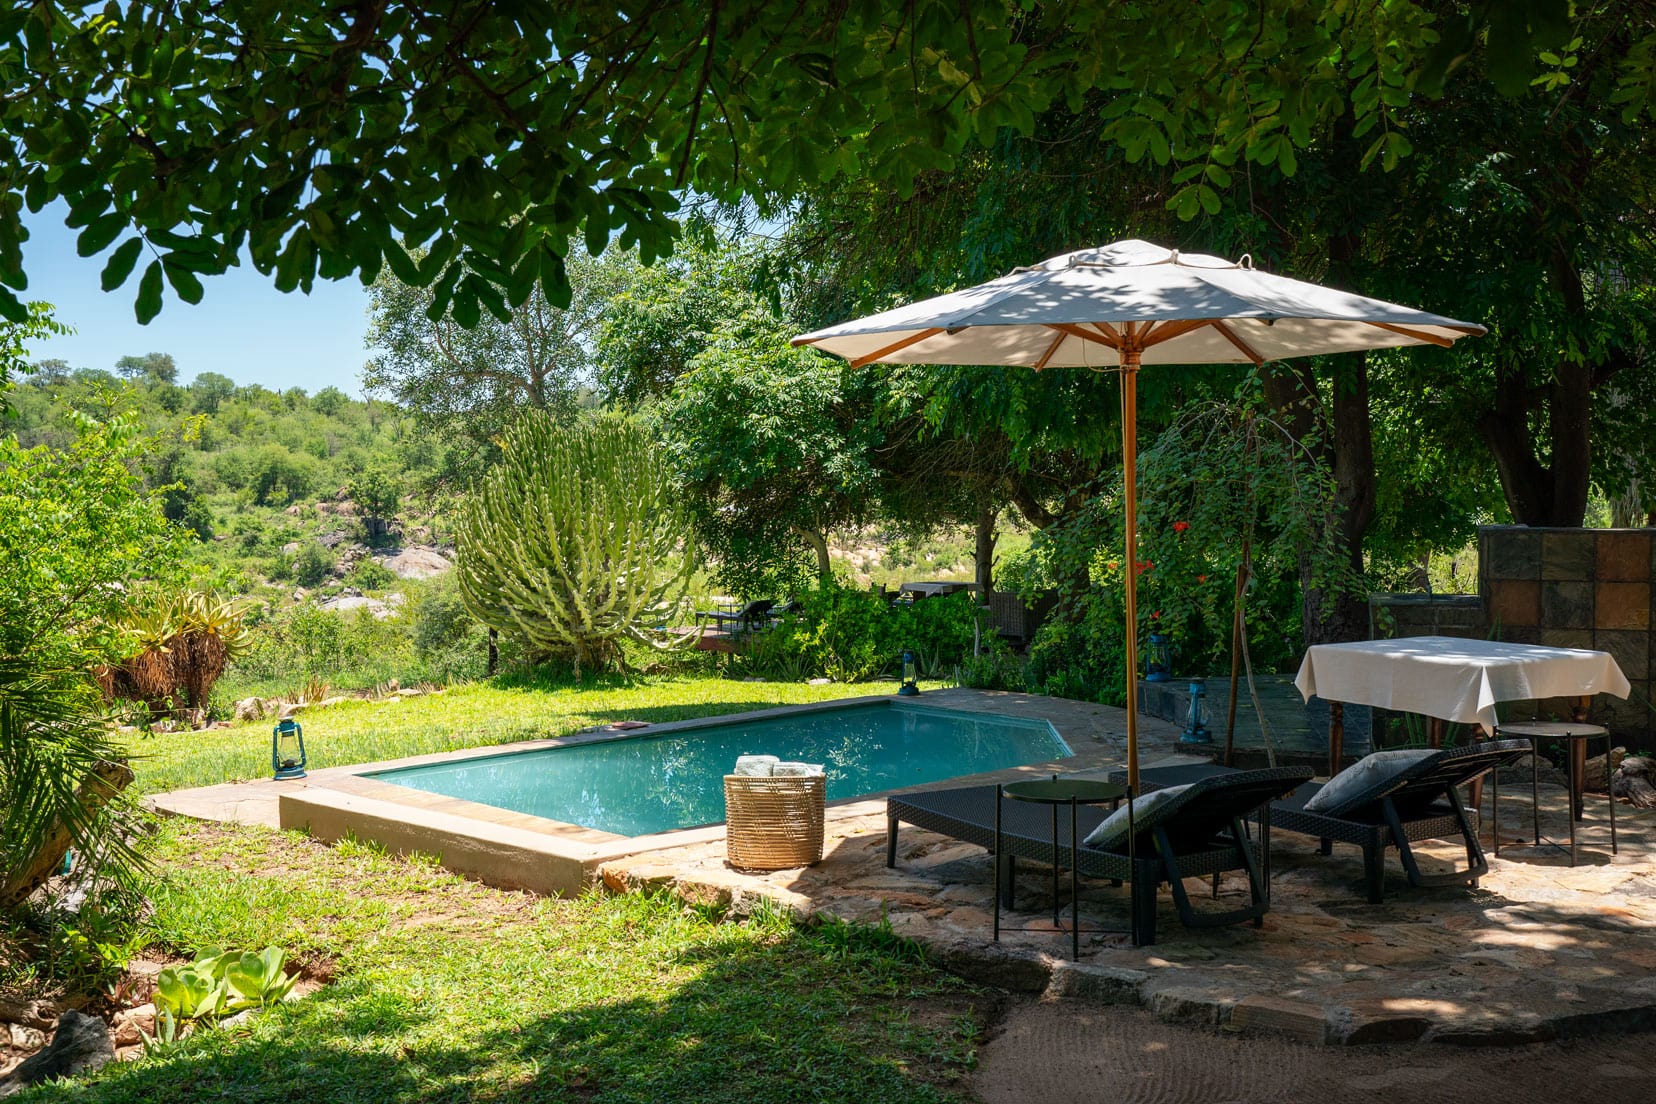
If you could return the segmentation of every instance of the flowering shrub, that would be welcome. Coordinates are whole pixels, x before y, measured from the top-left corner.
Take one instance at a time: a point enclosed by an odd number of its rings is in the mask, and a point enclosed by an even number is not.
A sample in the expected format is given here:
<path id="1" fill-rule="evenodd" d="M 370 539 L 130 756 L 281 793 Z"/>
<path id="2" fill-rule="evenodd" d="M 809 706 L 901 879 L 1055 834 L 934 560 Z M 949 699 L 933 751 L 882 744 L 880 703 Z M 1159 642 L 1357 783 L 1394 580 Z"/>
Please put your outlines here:
<path id="1" fill-rule="evenodd" d="M 1250 654 L 1255 671 L 1279 670 L 1295 661 L 1302 647 L 1301 588 L 1305 579 L 1324 589 L 1353 585 L 1351 573 L 1331 551 L 1333 484 L 1328 472 L 1250 400 L 1192 407 L 1141 455 L 1139 533 L 1134 565 L 1139 596 L 1141 658 L 1151 631 L 1173 638 L 1175 673 L 1206 674 L 1229 669 L 1238 570 L 1249 569 L 1243 608 Z M 1125 582 L 1120 477 L 1099 487 L 1079 511 L 1037 535 L 1030 554 L 1010 572 L 1026 599 L 1045 586 L 1057 586 L 1065 597 L 1057 615 L 1046 623 L 1031 646 L 1030 684 L 1051 693 L 1124 704 Z"/>

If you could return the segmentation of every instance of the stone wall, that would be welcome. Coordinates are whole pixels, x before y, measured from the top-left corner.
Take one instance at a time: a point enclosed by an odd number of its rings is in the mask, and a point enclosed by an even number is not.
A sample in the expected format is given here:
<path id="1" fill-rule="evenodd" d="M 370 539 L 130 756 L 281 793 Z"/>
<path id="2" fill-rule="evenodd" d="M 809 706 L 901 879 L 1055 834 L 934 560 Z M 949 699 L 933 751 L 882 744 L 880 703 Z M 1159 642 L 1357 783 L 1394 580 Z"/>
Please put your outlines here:
<path id="1" fill-rule="evenodd" d="M 1466 596 L 1373 595 L 1370 604 L 1375 636 L 1447 635 L 1602 650 L 1614 656 L 1633 686 L 1627 701 L 1601 694 L 1595 698 L 1592 719 L 1630 736 L 1645 747 L 1656 747 L 1649 704 L 1656 663 L 1656 632 L 1652 632 L 1651 590 L 1656 574 L 1656 529 L 1609 530 L 1488 526 L 1479 529 L 1479 595 Z M 1565 715 L 1566 702 L 1542 702 L 1531 705 L 1536 716 Z M 1515 703 L 1500 710 L 1508 720 L 1527 715 L 1526 707 Z"/>

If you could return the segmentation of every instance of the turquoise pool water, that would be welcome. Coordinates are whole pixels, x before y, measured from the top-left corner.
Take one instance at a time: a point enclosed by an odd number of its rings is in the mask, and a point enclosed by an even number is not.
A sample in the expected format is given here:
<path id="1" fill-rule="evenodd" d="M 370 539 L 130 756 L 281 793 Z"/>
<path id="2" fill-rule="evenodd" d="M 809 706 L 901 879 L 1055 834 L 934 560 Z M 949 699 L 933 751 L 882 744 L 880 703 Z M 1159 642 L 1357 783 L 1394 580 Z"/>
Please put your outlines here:
<path id="1" fill-rule="evenodd" d="M 724 819 L 723 780 L 740 754 L 766 754 L 825 765 L 829 801 L 1019 765 L 1069 757 L 1073 753 L 1048 722 L 949 710 L 892 700 L 748 721 L 739 720 L 675 733 L 623 738 L 574 746 L 503 753 L 448 763 L 371 772 L 377 780 L 631 837 L 718 822 Z"/>

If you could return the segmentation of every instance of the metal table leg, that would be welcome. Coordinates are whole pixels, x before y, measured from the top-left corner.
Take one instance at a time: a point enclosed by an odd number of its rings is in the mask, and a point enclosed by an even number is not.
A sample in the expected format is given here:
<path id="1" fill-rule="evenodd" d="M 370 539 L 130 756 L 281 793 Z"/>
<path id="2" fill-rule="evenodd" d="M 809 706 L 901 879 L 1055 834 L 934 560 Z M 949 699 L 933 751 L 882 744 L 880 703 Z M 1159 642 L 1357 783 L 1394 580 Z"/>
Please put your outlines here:
<path id="1" fill-rule="evenodd" d="M 1054 928 L 1060 930 L 1061 900 L 1059 893 L 1059 866 L 1057 853 L 1058 843 L 1058 804 L 1054 803 L 1050 806 L 1051 813 L 1052 867 L 1051 871 L 1053 920 Z"/>
<path id="2" fill-rule="evenodd" d="M 1003 843 L 1001 806 L 1003 801 L 1001 785 L 996 785 L 995 832 L 995 846 L 992 858 L 992 893 L 994 904 L 993 940 L 998 943 L 1000 931 L 1001 893 L 1001 868 Z"/>
<path id="3" fill-rule="evenodd" d="M 1500 857 L 1499 814 L 1499 768 L 1498 766 L 1490 772 L 1491 782 L 1491 820 L 1493 849 L 1495 857 Z"/>
<path id="4" fill-rule="evenodd" d="M 1539 761 L 1539 738 L 1532 737 L 1530 740 L 1532 747 L 1532 811 L 1534 842 L 1535 846 L 1540 846 L 1542 838 L 1539 829 L 1538 767 Z"/>
<path id="5" fill-rule="evenodd" d="M 1605 759 L 1605 772 L 1606 792 L 1609 803 L 1610 830 L 1613 856 L 1618 854 L 1616 818 L 1616 797 L 1613 791 L 1611 761 L 1613 757 L 1613 735 L 1607 731 L 1605 737 L 1606 754 Z"/>
<path id="6" fill-rule="evenodd" d="M 1079 957 L 1078 872 L 1078 850 L 1076 812 L 1076 799 L 1072 796 L 1070 802 L 1071 824 L 1071 861 L 1070 872 L 1072 915 L 1072 961 L 1078 961 Z"/>
<path id="7" fill-rule="evenodd" d="M 1580 782 L 1577 771 L 1575 747 L 1585 748 L 1585 741 L 1570 740 L 1567 774 L 1568 780 L 1568 790 L 1567 797 L 1569 804 L 1568 814 L 1570 865 L 1573 869 L 1578 862 L 1576 821 L 1578 816 L 1575 795 L 1579 792 L 1577 788 Z"/>

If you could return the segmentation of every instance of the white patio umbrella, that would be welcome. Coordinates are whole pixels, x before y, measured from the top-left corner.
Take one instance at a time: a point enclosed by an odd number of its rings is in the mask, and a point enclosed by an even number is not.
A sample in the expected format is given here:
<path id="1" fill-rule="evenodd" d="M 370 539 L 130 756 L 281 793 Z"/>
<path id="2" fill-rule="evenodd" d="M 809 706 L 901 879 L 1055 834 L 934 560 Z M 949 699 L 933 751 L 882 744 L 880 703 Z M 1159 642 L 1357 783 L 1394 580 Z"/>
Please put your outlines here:
<path id="1" fill-rule="evenodd" d="M 1136 239 L 1061 255 L 990 282 L 802 335 L 792 340 L 843 357 L 855 367 L 883 363 L 1080 367 L 1121 372 L 1126 550 L 1128 761 L 1130 785 L 1138 787 L 1136 675 L 1136 377 L 1141 365 L 1268 362 L 1290 357 L 1426 344 L 1448 347 L 1460 337 L 1483 334 L 1485 327 L 1256 270 L 1246 255 L 1238 263 L 1207 255 L 1183 254 Z"/>

